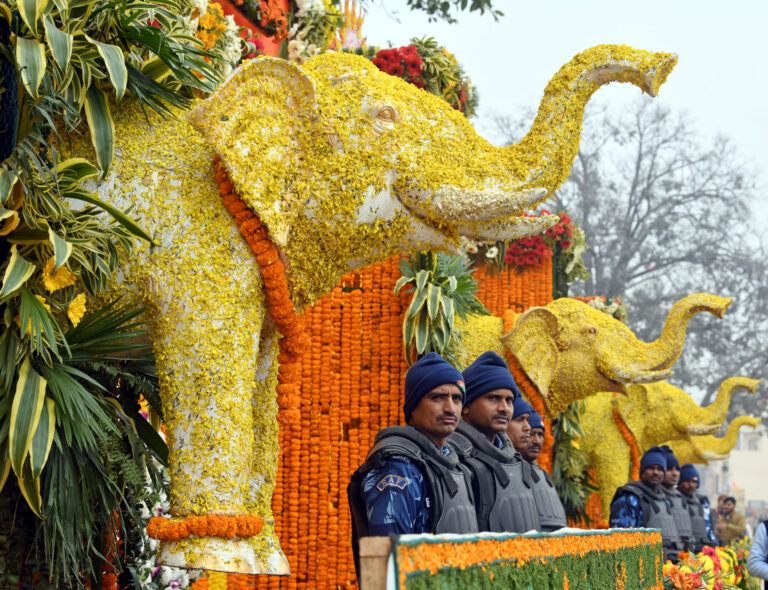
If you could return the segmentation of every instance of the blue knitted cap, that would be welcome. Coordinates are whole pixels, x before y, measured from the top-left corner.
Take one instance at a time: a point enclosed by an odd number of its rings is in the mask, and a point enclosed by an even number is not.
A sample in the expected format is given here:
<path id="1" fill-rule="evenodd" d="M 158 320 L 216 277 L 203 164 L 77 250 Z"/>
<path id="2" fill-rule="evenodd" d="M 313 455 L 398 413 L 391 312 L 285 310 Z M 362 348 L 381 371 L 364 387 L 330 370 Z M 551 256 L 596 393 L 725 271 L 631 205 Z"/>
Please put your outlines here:
<path id="1" fill-rule="evenodd" d="M 533 429 L 537 428 L 545 431 L 545 425 L 541 416 L 536 410 L 532 410 L 528 419 L 528 422 L 532 430 Z"/>
<path id="2" fill-rule="evenodd" d="M 680 482 L 684 482 L 695 478 L 700 482 L 700 477 L 698 471 L 694 465 L 690 463 L 685 463 L 680 469 Z"/>
<path id="3" fill-rule="evenodd" d="M 432 352 L 427 354 L 414 363 L 407 372 L 405 377 L 404 398 L 403 408 L 406 424 L 410 419 L 412 412 L 426 394 L 437 387 L 446 384 L 454 384 L 458 386 L 464 399 L 465 395 L 464 381 L 461 373 L 437 353 Z"/>
<path id="4" fill-rule="evenodd" d="M 640 473 L 642 474 L 645 469 L 652 465 L 659 465 L 665 472 L 667 468 L 666 453 L 660 446 L 654 446 L 647 450 L 642 456 L 640 466 Z"/>
<path id="5" fill-rule="evenodd" d="M 515 399 L 514 406 L 514 410 L 512 418 L 517 418 L 524 414 L 531 414 L 535 411 L 533 409 L 525 399 L 520 396 Z"/>
<path id="6" fill-rule="evenodd" d="M 465 405 L 471 404 L 474 400 L 491 391 L 504 388 L 511 390 L 516 399 L 520 397 L 520 393 L 505 361 L 496 353 L 492 351 L 487 351 L 481 355 L 468 367 L 462 373 L 466 386 L 466 396 Z"/>
<path id="7" fill-rule="evenodd" d="M 680 468 L 680 465 L 675 455 L 671 448 L 667 445 L 660 446 L 664 450 L 666 457 L 667 469 L 674 467 Z"/>

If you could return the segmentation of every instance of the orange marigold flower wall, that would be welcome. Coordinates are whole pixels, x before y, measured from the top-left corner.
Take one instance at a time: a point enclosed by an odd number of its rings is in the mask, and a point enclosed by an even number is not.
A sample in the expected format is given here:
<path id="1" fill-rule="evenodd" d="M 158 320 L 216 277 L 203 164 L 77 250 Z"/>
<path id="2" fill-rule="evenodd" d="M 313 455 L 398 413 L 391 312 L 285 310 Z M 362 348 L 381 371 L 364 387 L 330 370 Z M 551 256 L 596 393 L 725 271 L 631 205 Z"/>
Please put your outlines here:
<path id="1" fill-rule="evenodd" d="M 350 475 L 363 461 L 379 428 L 402 423 L 402 388 L 407 366 L 404 359 L 402 337 L 402 319 L 411 295 L 393 295 L 394 285 L 400 275 L 398 258 L 389 260 L 346 275 L 335 289 L 303 314 L 311 345 L 302 362 L 301 391 L 301 439 L 289 444 L 290 433 L 281 433 L 278 481 L 273 501 L 277 532 L 291 567 L 291 577 L 274 577 L 233 574 L 228 575 L 228 588 L 249 588 L 271 590 L 321 590 L 356 586 L 351 547 L 351 526 L 346 490 Z M 521 312 L 530 307 L 548 303 L 552 297 L 552 262 L 548 260 L 541 268 L 528 267 L 520 272 L 513 269 L 492 273 L 482 266 L 474 273 L 479 282 L 479 297 L 493 314 L 502 317 L 506 309 Z"/>

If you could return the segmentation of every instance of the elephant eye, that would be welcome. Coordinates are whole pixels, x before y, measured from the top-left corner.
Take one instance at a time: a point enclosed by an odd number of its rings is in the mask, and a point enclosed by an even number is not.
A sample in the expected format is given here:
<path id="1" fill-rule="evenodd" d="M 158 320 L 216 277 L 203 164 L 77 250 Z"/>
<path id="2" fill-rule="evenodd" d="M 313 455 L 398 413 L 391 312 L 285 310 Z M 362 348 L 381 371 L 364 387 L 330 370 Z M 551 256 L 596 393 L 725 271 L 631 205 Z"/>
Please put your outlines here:
<path id="1" fill-rule="evenodd" d="M 399 113 L 394 107 L 388 104 L 375 102 L 366 105 L 366 109 L 373 118 L 373 132 L 379 135 L 393 130 L 399 118 Z"/>
<path id="2" fill-rule="evenodd" d="M 398 119 L 398 113 L 393 107 L 389 106 L 383 106 L 376 115 L 376 120 L 383 122 L 387 122 L 396 123 Z"/>

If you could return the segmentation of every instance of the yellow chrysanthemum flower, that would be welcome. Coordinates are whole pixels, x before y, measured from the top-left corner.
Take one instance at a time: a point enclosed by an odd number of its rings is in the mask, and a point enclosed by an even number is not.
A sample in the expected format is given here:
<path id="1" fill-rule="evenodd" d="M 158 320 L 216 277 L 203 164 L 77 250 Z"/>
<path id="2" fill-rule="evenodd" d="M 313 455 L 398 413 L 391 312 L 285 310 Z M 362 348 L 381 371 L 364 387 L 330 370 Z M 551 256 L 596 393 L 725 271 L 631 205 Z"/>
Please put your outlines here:
<path id="1" fill-rule="evenodd" d="M 55 258 L 50 258 L 46 264 L 42 274 L 43 282 L 46 289 L 51 293 L 74 284 L 78 278 L 64 266 L 54 271 Z"/>
<path id="2" fill-rule="evenodd" d="M 69 304 L 66 312 L 67 316 L 72 323 L 72 325 L 76 327 L 82 319 L 86 311 L 86 297 L 84 293 L 80 293 Z"/>

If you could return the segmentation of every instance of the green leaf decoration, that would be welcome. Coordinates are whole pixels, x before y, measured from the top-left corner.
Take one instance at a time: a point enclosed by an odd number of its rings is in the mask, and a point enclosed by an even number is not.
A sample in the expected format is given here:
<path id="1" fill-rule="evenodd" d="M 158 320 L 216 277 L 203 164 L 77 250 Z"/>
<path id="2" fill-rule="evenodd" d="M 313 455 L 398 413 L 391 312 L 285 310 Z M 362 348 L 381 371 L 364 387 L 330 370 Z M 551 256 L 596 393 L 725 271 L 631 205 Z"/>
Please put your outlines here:
<path id="1" fill-rule="evenodd" d="M 63 72 L 67 71 L 72 53 L 74 39 L 72 35 L 61 30 L 56 27 L 50 15 L 46 15 L 43 20 L 46 34 L 46 39 L 52 55 L 56 63 Z"/>
<path id="2" fill-rule="evenodd" d="M 97 159 L 102 172 L 102 177 L 106 175 L 110 169 L 114 151 L 114 125 L 106 95 L 101 89 L 94 85 L 89 85 L 85 95 L 85 110 L 88 121 L 92 142 L 96 151 Z"/>
<path id="3" fill-rule="evenodd" d="M 425 288 L 420 290 L 416 291 L 409 307 L 407 311 L 406 316 L 412 318 L 419 314 L 420 311 L 427 299 L 428 292 Z"/>
<path id="4" fill-rule="evenodd" d="M 427 291 L 427 308 L 430 321 L 434 321 L 439 310 L 441 295 L 441 287 L 429 283 Z"/>
<path id="5" fill-rule="evenodd" d="M 18 478 L 21 475 L 43 407 L 45 398 L 46 382 L 32 367 L 28 357 L 26 357 L 20 369 L 15 393 L 11 409 L 9 433 L 8 438 L 11 465 Z"/>
<path id="6" fill-rule="evenodd" d="M 46 68 L 45 46 L 40 42 L 22 37 L 18 37 L 16 48 L 16 60 L 20 69 L 21 80 L 24 86 L 31 96 L 36 99 L 38 98 L 38 90 L 45 74 Z"/>
<path id="7" fill-rule="evenodd" d="M 128 74 L 122 49 L 114 45 L 99 42 L 86 35 L 86 39 L 94 45 L 95 45 L 100 55 L 104 60 L 111 81 L 115 89 L 117 99 L 120 100 L 123 96 L 127 87 Z"/>
<path id="8" fill-rule="evenodd" d="M 422 290 L 426 284 L 430 277 L 430 272 L 427 270 L 420 270 L 416 276 L 416 290 Z"/>
<path id="9" fill-rule="evenodd" d="M 35 431 L 29 451 L 29 458 L 32 474 L 35 479 L 39 477 L 46 462 L 51 448 L 54 436 L 56 420 L 55 405 L 52 399 L 45 397 L 45 404 Z"/>
<path id="10" fill-rule="evenodd" d="M 7 241 L 13 244 L 22 245 L 32 245 L 44 243 L 50 240 L 46 230 L 38 228 L 31 228 L 23 225 L 7 236 Z"/>
<path id="11" fill-rule="evenodd" d="M 74 246 L 56 234 L 50 227 L 48 231 L 50 241 L 53 247 L 54 253 L 54 270 L 59 269 L 67 260 L 71 254 Z"/>
<path id="12" fill-rule="evenodd" d="M 36 266 L 26 260 L 18 253 L 16 244 L 11 247 L 11 257 L 3 278 L 2 290 L 0 288 L 0 298 L 7 296 L 19 289 L 34 273 Z"/>
<path id="13" fill-rule="evenodd" d="M 427 314 L 420 314 L 415 327 L 414 336 L 414 340 L 418 354 L 423 354 L 426 350 L 428 342 L 429 328 L 429 320 Z"/>
<path id="14" fill-rule="evenodd" d="M 148 242 L 153 243 L 149 235 L 126 214 L 99 199 L 90 193 L 81 190 L 64 192 L 62 196 L 88 202 L 97 206 L 104 210 L 129 232 L 133 235 Z"/>
<path id="15" fill-rule="evenodd" d="M 156 56 L 147 60 L 141 64 L 140 72 L 156 82 L 161 82 L 169 76 L 172 72 L 169 66 L 158 57 Z"/>
<path id="16" fill-rule="evenodd" d="M 60 176 L 65 176 L 76 181 L 98 176 L 99 172 L 98 168 L 92 164 L 85 158 L 70 158 L 58 164 L 57 171 Z"/>
<path id="17" fill-rule="evenodd" d="M 13 172 L 0 167 L 0 204 L 5 205 L 17 180 L 17 175 Z"/>
<path id="18" fill-rule="evenodd" d="M 1 492 L 10 472 L 10 458 L 8 450 L 8 443 L 7 438 L 0 444 L 0 492 Z"/>
<path id="19" fill-rule="evenodd" d="M 43 518 L 42 509 L 42 500 L 40 492 L 40 482 L 39 478 L 33 476 L 29 459 L 24 463 L 22 472 L 17 474 L 17 479 L 19 487 L 29 506 L 32 510 L 39 518 Z"/>
<path id="20" fill-rule="evenodd" d="M 23 21 L 36 37 L 38 36 L 38 22 L 48 4 L 47 0 L 18 0 L 17 8 Z"/>

